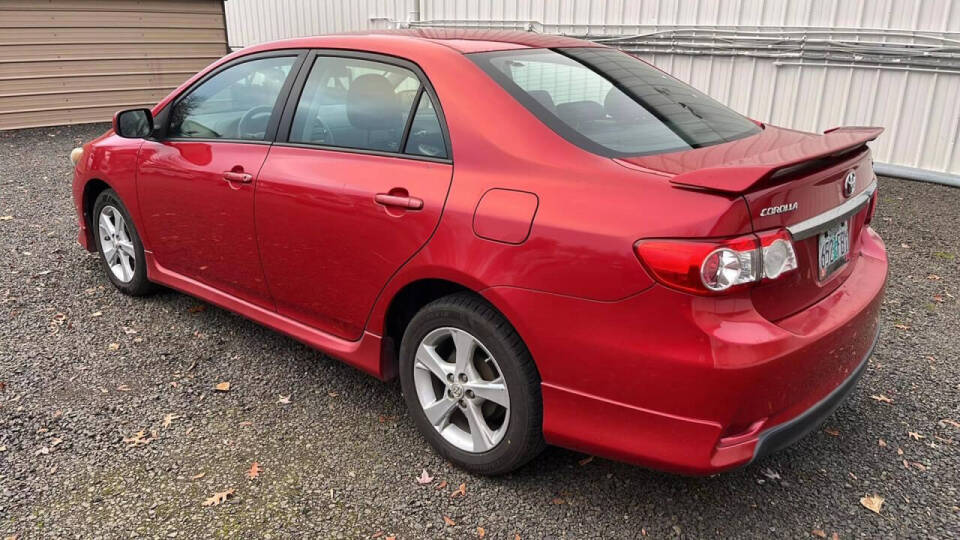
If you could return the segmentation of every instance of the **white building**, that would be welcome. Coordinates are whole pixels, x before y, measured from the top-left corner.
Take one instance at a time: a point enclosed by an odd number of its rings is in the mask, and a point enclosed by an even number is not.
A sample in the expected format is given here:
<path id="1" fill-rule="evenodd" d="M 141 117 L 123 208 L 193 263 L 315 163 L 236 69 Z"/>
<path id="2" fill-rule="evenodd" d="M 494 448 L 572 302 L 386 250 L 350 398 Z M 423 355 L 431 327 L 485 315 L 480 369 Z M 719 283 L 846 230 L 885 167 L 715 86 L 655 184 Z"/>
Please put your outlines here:
<path id="1" fill-rule="evenodd" d="M 629 50 L 748 116 L 777 125 L 818 132 L 839 125 L 880 125 L 887 130 L 872 146 L 881 172 L 960 183 L 960 2 L 952 0 L 496 0 L 226 0 L 226 14 L 229 44 L 234 48 L 277 39 L 365 29 L 422 26 L 505 28 L 564 34 L 596 40 Z"/>

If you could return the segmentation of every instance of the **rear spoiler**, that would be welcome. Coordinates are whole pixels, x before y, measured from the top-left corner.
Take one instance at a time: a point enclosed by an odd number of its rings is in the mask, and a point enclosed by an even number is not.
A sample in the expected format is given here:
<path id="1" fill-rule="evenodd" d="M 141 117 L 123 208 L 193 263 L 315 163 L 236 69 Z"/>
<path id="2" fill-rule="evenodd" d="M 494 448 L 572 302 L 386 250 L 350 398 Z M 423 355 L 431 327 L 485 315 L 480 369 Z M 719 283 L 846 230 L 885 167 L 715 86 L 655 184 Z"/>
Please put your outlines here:
<path id="1" fill-rule="evenodd" d="M 810 161 L 839 155 L 864 145 L 878 137 L 883 131 L 883 127 L 839 127 L 825 131 L 823 135 L 813 135 L 797 143 L 771 150 L 717 167 L 701 169 L 681 174 L 672 178 L 670 182 L 681 187 L 689 187 L 732 194 L 741 194 L 768 180 L 778 172 Z"/>

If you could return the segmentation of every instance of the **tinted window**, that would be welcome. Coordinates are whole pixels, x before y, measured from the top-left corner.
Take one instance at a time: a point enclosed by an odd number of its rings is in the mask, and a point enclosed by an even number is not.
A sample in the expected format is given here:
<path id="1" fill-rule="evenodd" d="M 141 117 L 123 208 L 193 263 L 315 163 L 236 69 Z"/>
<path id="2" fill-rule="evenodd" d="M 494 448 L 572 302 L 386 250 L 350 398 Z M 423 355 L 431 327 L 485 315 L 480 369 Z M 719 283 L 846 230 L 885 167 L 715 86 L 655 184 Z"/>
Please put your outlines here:
<path id="1" fill-rule="evenodd" d="M 291 56 L 266 58 L 244 62 L 221 71 L 191 91 L 188 95 L 177 102 L 172 110 L 168 136 L 173 137 L 198 138 L 217 138 L 247 140 L 263 140 L 277 99 L 296 57 Z"/>
<path id="2" fill-rule="evenodd" d="M 713 145 L 745 137 L 760 131 L 754 123 L 698 91 L 632 56 L 614 49 L 602 48 L 572 48 L 559 50 L 535 49 L 472 54 L 471 58 L 519 101 L 559 134 L 585 149 L 605 156 L 635 156 L 677 151 Z"/>
<path id="3" fill-rule="evenodd" d="M 410 154 L 441 158 L 446 158 L 447 154 L 439 118 L 428 94 L 422 92 L 419 103 L 414 116 L 405 148 L 405 153 Z"/>
<path id="4" fill-rule="evenodd" d="M 336 57 L 318 57 L 312 67 L 296 109 L 289 138 L 293 142 L 391 152 L 400 152 L 408 117 L 420 90 L 420 81 L 413 72 L 397 66 L 360 59 Z"/>

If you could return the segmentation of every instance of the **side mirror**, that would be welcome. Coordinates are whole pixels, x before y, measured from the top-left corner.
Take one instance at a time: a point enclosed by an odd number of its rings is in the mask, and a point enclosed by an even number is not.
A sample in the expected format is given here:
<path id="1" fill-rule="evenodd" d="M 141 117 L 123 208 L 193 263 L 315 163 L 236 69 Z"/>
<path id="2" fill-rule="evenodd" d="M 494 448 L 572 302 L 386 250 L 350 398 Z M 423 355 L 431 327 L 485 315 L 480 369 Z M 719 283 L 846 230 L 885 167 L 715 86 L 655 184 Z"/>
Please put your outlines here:
<path id="1" fill-rule="evenodd" d="M 145 138 L 149 136 L 153 133 L 154 129 L 153 117 L 150 109 L 141 108 L 120 111 L 115 114 L 113 120 L 113 128 L 115 133 L 119 136 L 125 138 Z"/>

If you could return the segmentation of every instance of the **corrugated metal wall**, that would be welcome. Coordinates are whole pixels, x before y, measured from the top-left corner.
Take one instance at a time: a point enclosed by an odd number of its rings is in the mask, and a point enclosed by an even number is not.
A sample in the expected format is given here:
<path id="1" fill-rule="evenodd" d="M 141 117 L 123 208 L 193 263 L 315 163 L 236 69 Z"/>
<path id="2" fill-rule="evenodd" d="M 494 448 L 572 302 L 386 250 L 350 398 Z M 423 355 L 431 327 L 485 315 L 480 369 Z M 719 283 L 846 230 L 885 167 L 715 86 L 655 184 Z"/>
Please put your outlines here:
<path id="1" fill-rule="evenodd" d="M 106 121 L 119 109 L 153 105 L 182 82 L 226 52 L 226 39 L 222 0 L 0 0 L 0 129 Z"/>
<path id="2" fill-rule="evenodd" d="M 530 28 L 536 31 L 584 36 L 640 36 L 633 48 L 646 59 L 745 114 L 769 123 L 818 132 L 837 125 L 882 125 L 888 130 L 873 146 L 876 161 L 960 175 L 960 70 L 938 67 L 918 67 L 907 63 L 909 51 L 925 44 L 933 51 L 916 53 L 935 60 L 945 54 L 957 60 L 960 43 L 960 2 L 953 0 L 613 0 L 501 0 L 489 1 L 447 0 L 227 0 L 227 17 L 232 47 L 279 38 L 392 26 L 407 21 L 410 11 L 419 7 L 419 17 L 426 25 Z M 718 43 L 728 33 L 751 39 L 793 43 L 795 50 L 776 55 L 747 54 L 744 48 L 704 47 L 708 40 Z M 851 44 L 878 47 L 900 44 L 905 55 L 900 59 L 888 56 L 884 62 L 867 62 Z M 813 60 L 806 48 L 822 43 L 852 51 L 842 62 L 834 59 Z"/>

